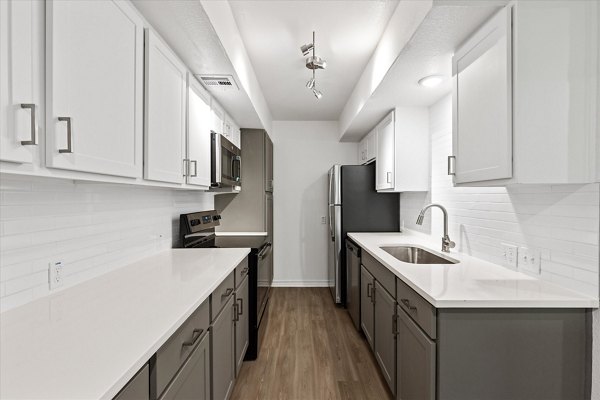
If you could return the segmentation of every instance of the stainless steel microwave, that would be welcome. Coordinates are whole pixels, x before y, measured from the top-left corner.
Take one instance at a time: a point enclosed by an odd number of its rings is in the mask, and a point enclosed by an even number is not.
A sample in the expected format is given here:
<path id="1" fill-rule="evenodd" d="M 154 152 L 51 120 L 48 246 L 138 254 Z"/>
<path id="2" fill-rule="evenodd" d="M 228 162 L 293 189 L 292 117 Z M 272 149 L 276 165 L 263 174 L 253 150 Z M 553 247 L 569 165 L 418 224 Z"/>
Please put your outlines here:
<path id="1" fill-rule="evenodd" d="M 241 187 L 241 150 L 236 146 L 220 134 L 215 132 L 211 132 L 211 186 L 215 188 L 228 187 Z"/>

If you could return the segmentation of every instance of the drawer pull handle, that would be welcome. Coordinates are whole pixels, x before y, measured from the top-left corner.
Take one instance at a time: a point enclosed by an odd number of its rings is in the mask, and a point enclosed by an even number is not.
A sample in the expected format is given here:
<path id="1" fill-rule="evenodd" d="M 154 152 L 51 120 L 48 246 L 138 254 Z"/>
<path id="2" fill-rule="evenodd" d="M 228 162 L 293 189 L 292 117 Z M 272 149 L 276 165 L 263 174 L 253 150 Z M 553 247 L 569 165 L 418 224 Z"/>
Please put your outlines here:
<path id="1" fill-rule="evenodd" d="M 228 288 L 225 293 L 224 292 L 221 296 L 221 300 L 222 299 L 229 296 L 233 292 L 233 288 Z"/>
<path id="2" fill-rule="evenodd" d="M 24 109 L 30 109 L 31 112 L 30 117 L 30 140 L 25 141 L 21 141 L 21 145 L 37 145 L 36 138 L 36 109 L 35 104 L 21 104 L 21 108 Z"/>
<path id="3" fill-rule="evenodd" d="M 411 305 L 409 299 L 404 298 L 400 300 L 408 310 L 412 311 L 416 311 L 417 309 L 417 307 Z"/>
<path id="4" fill-rule="evenodd" d="M 239 315 L 243 315 L 243 298 L 240 298 L 236 300 L 240 303 L 239 308 Z"/>
<path id="5" fill-rule="evenodd" d="M 205 329 L 201 329 L 197 328 L 193 330 L 192 339 L 192 340 L 184 342 L 182 345 L 182 347 L 194 346 L 195 345 L 202 334 L 204 330 Z"/>

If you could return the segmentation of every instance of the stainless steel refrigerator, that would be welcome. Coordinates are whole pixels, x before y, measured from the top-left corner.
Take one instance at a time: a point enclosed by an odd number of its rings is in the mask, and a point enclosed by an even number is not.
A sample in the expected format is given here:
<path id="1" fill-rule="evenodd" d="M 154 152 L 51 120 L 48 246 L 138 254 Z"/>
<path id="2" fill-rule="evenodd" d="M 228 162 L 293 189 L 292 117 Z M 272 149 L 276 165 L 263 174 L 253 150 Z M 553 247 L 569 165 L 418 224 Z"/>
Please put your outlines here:
<path id="1" fill-rule="evenodd" d="M 346 263 L 345 240 L 348 232 L 399 232 L 399 193 L 377 193 L 375 189 L 375 163 L 367 165 L 334 165 L 328 172 L 328 219 L 329 223 L 328 242 L 329 246 L 328 255 L 328 274 L 329 286 L 335 303 L 345 305 L 346 299 L 346 286 L 348 274 Z"/>

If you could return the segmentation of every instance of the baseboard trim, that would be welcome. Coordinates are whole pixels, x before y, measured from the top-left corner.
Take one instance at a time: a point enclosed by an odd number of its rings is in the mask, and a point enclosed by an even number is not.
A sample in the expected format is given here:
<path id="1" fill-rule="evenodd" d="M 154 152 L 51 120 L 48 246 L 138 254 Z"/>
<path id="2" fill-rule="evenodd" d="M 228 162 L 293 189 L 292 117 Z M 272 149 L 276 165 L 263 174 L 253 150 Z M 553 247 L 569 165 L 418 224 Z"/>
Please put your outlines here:
<path id="1" fill-rule="evenodd" d="M 294 281 L 274 280 L 271 287 L 329 287 L 329 282 L 326 280 L 299 281 Z"/>

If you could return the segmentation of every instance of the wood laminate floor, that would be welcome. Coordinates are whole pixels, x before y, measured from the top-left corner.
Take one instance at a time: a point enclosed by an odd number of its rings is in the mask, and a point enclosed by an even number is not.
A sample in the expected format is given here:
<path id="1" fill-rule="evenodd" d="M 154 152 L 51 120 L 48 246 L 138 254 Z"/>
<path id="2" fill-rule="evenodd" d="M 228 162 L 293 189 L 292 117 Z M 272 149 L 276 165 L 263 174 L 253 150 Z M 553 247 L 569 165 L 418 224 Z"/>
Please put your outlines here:
<path id="1" fill-rule="evenodd" d="M 346 310 L 335 306 L 327 288 L 272 288 L 268 323 L 257 361 L 243 362 L 231 399 L 235 400 L 258 399 L 294 399 L 300 400 L 351 399 L 388 400 L 392 398 L 367 343 L 355 328 Z"/>

